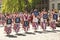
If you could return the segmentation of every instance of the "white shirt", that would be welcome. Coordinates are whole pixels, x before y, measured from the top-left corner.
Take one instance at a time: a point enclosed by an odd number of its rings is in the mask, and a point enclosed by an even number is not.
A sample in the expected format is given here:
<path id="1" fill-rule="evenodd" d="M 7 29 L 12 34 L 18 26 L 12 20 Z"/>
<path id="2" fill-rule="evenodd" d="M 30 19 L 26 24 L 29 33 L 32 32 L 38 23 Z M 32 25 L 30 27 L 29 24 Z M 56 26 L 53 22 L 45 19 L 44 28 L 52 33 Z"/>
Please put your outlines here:
<path id="1" fill-rule="evenodd" d="M 41 20 L 42 23 L 44 21 L 42 17 Z"/>
<path id="2" fill-rule="evenodd" d="M 33 22 L 38 22 L 38 18 L 33 18 Z"/>
<path id="3" fill-rule="evenodd" d="M 11 27 L 11 25 L 7 25 L 7 27 Z"/>

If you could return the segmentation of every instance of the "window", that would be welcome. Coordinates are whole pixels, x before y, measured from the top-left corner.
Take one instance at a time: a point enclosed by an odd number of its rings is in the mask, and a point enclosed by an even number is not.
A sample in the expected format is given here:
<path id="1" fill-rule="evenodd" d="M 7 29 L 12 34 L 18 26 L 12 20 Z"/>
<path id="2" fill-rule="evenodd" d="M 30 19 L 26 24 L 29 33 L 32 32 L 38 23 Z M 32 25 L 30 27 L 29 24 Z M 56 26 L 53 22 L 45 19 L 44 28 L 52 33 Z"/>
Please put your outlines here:
<path id="1" fill-rule="evenodd" d="M 52 4 L 52 8 L 53 10 L 55 5 L 53 4 Z"/>
<path id="2" fill-rule="evenodd" d="M 58 3 L 58 10 L 60 10 L 60 3 Z"/>

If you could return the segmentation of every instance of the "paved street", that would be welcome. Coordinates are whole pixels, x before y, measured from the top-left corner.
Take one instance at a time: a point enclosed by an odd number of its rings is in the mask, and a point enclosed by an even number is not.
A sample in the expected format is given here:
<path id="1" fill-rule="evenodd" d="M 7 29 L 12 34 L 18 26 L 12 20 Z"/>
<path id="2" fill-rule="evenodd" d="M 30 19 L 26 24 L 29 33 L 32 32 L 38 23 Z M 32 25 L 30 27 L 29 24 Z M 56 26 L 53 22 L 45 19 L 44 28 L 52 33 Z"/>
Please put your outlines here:
<path id="1" fill-rule="evenodd" d="M 57 26 L 56 32 L 51 31 L 51 28 L 49 27 L 47 27 L 47 31 L 44 33 L 43 33 L 41 28 L 39 27 L 40 28 L 36 31 L 39 31 L 34 34 L 33 31 L 34 31 L 31 26 L 31 29 L 30 27 L 29 33 L 25 34 L 23 30 L 21 29 L 23 28 L 21 28 L 19 33 L 23 33 L 21 34 L 16 35 L 14 31 L 11 33 L 11 36 L 6 36 L 5 32 L 4 31 L 4 27 L 0 27 L 0 40 L 60 40 L 60 28 L 58 27 Z"/>
<path id="2" fill-rule="evenodd" d="M 56 27 L 55 31 L 54 29 L 53 31 L 52 29 L 53 27 L 54 28 L 55 25 L 54 24 L 58 25 L 56 26 L 60 26 L 60 0 L 0 0 L 0 40 L 60 40 L 60 27 Z M 11 29 L 6 29 L 9 30 L 9 32 L 10 34 L 10 32 L 12 33 L 9 35 L 7 35 L 8 33 L 6 35 L 6 32 L 4 30 L 4 26 L 7 27 L 11 27 L 9 26 L 13 27 L 11 28 L 12 32 L 10 31 L 10 30 Z M 39 25 L 37 30 L 35 31 L 33 27 L 32 28 L 32 23 L 34 27 L 35 26 L 36 28 L 37 24 L 38 23 L 42 25 L 42 27 L 40 25 Z M 18 32 L 14 32 L 17 31 L 16 28 L 19 29 L 19 28 L 15 27 L 20 25 L 20 30 L 19 31 L 17 35 L 16 33 Z M 24 31 L 25 27 L 26 27 L 29 26 L 31 27 L 28 29 L 28 32 L 24 32 L 27 30 Z M 44 31 L 41 29 L 43 28 L 44 30 L 45 27 L 43 27 L 46 26 L 46 28 L 46 31 Z M 24 28 L 23 30 L 22 23 L 24 27 Z M 46 25 L 49 25 L 51 25 L 49 26 L 47 26 Z M 45 23 L 47 24 L 45 25 Z M 1 25 L 2 23 L 3 25 Z M 12 26 L 10 25 L 12 24 Z M 52 28 L 51 27 L 49 27 L 52 26 Z"/>

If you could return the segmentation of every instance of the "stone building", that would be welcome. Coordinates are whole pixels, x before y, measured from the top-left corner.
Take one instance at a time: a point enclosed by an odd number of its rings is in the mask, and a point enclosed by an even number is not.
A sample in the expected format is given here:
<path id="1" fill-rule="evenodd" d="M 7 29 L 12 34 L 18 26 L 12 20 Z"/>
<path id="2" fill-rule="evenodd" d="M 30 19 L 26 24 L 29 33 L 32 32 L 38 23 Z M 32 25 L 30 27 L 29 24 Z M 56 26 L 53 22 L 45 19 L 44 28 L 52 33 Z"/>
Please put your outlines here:
<path id="1" fill-rule="evenodd" d="M 60 0 L 49 0 L 49 7 L 50 11 L 51 9 L 55 9 L 60 10 Z"/>

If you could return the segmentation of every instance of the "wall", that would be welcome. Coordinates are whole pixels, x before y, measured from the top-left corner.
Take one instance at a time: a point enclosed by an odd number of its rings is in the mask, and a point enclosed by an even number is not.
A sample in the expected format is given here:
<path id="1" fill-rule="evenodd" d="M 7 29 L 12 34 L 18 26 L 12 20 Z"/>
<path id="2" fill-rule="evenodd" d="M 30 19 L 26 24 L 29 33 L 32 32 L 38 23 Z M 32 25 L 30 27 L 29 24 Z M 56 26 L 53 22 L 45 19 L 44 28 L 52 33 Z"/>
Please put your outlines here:
<path id="1" fill-rule="evenodd" d="M 54 7 L 54 9 L 58 9 L 58 3 L 60 3 L 60 0 L 49 0 L 49 7 L 50 11 L 52 8 L 52 4 L 56 5 Z"/>

